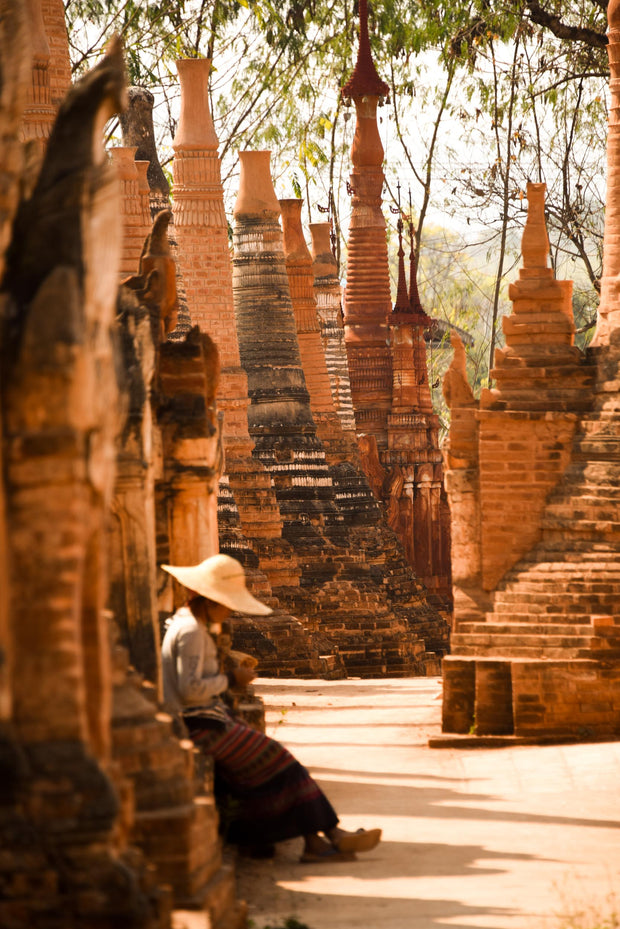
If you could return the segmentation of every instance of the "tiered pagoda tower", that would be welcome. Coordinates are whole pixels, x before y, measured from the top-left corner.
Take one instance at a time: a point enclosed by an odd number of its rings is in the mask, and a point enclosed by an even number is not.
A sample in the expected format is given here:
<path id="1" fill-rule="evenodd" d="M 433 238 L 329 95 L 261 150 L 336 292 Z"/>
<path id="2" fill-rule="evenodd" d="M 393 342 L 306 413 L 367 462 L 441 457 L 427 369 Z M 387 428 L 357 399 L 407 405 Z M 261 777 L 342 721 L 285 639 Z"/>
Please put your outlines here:
<path id="1" fill-rule="evenodd" d="M 314 290 L 317 307 L 317 315 L 333 399 L 344 430 L 353 437 L 355 436 L 355 424 L 342 316 L 342 290 L 338 274 L 338 267 L 331 248 L 331 223 L 311 223 L 309 227 L 312 243 L 312 267 L 314 278 Z"/>
<path id="2" fill-rule="evenodd" d="M 408 294 L 402 241 L 403 221 L 399 216 L 398 225 L 399 247 L 399 274 L 396 300 L 390 319 L 390 341 L 393 370 L 392 407 L 388 420 L 388 447 L 381 457 L 386 474 L 384 492 L 389 524 L 399 538 L 414 569 L 427 588 L 447 604 L 450 600 L 450 523 L 443 483 L 442 455 L 439 446 L 439 421 L 433 411 L 427 368 L 425 333 L 433 324 L 422 308 L 417 287 L 415 259 L 412 240 L 410 260 L 410 288 Z"/>
<path id="3" fill-rule="evenodd" d="M 248 379 L 240 363 L 238 334 L 233 302 L 232 272 L 217 139 L 208 101 L 208 79 L 211 63 L 208 59 L 184 59 L 177 63 L 181 87 L 181 111 L 174 143 L 174 226 L 185 290 L 192 320 L 216 341 L 221 361 L 221 370 L 218 405 L 223 414 L 223 443 L 226 461 L 225 477 L 235 498 L 244 532 L 251 540 L 272 586 L 298 586 L 299 571 L 293 554 L 282 538 L 282 521 L 269 474 L 252 455 L 253 442 L 248 431 Z"/>
<path id="4" fill-rule="evenodd" d="M 356 127 L 351 151 L 352 169 L 350 180 L 352 207 L 348 245 L 347 278 L 343 304 L 345 336 L 349 364 L 350 380 L 357 432 L 374 436 L 380 451 L 387 447 L 387 421 L 391 405 L 392 361 L 388 343 L 388 316 L 391 310 L 390 284 L 385 223 L 381 208 L 381 193 L 385 178 L 382 166 L 384 154 L 377 123 L 377 107 L 388 95 L 389 87 L 378 75 L 372 58 L 368 33 L 367 0 L 359 0 L 360 38 L 357 62 L 353 73 L 341 91 L 343 98 L 354 103 L 356 112 Z"/>
<path id="5" fill-rule="evenodd" d="M 247 456 L 251 450 L 246 422 L 247 394 L 247 379 L 240 365 L 236 328 L 231 298 L 231 272 L 227 222 L 224 210 L 218 142 L 210 112 L 208 97 L 208 79 L 211 63 L 209 59 L 182 59 L 177 62 L 181 91 L 181 110 L 173 145 L 175 153 L 173 164 L 173 205 L 175 231 L 182 260 L 184 283 L 193 322 L 209 333 L 218 346 L 221 360 L 221 380 L 219 404 L 224 413 L 227 445 L 237 444 L 241 455 Z"/>
<path id="6" fill-rule="evenodd" d="M 389 87 L 379 78 L 371 54 L 366 0 L 360 0 L 360 36 L 358 58 L 353 74 L 342 90 L 342 96 L 356 104 L 356 128 L 351 153 L 353 166 L 350 185 L 353 198 L 348 248 L 347 281 L 344 297 L 344 324 L 355 422 L 363 464 L 375 494 L 383 502 L 389 523 L 399 538 L 412 567 L 445 608 L 450 609 L 449 518 L 444 491 L 437 418 L 433 413 L 428 378 L 424 332 L 430 322 L 420 304 L 412 255 L 411 298 L 407 292 L 403 252 L 400 240 L 398 295 L 392 312 L 385 222 L 381 209 L 383 150 L 377 124 L 377 107 L 387 95 Z"/>
<path id="7" fill-rule="evenodd" d="M 247 371 L 251 404 L 248 412 L 249 430 L 255 441 L 254 453 L 271 473 L 284 521 L 283 536 L 290 541 L 302 568 L 301 587 L 296 591 L 275 590 L 282 602 L 337 648 L 348 672 L 367 676 L 375 672 L 395 677 L 422 671 L 426 660 L 417 625 L 427 617 L 441 636 L 439 617 L 432 612 L 390 551 L 383 547 L 381 566 L 374 564 L 376 552 L 370 552 L 367 525 L 373 518 L 372 507 L 365 507 L 356 515 L 342 509 L 337 490 L 345 485 L 331 466 L 312 414 L 311 388 L 316 385 L 319 412 L 331 412 L 330 422 L 344 451 L 346 440 L 330 396 L 324 358 L 320 366 L 323 376 L 314 382 L 310 371 L 310 392 L 303 368 L 293 301 L 291 297 L 283 237 L 278 221 L 280 210 L 269 171 L 269 152 L 242 152 L 239 195 L 235 207 L 233 281 L 241 360 Z M 314 369 L 321 346 L 317 323 L 309 320 L 311 263 L 300 228 L 298 206 L 291 224 L 292 206 L 287 206 L 287 253 L 298 304 L 298 323 Z M 404 585 L 396 592 L 387 574 L 398 571 Z M 375 517 L 374 544 L 381 549 L 384 536 Z M 341 457 L 339 466 L 355 473 L 355 465 Z M 356 500 L 362 498 L 361 487 L 352 482 Z M 390 599 L 392 595 L 404 608 L 403 614 Z M 302 286 L 305 266 L 308 286 Z M 361 538 L 353 540 L 358 525 Z M 375 503 L 366 484 L 366 495 Z"/>

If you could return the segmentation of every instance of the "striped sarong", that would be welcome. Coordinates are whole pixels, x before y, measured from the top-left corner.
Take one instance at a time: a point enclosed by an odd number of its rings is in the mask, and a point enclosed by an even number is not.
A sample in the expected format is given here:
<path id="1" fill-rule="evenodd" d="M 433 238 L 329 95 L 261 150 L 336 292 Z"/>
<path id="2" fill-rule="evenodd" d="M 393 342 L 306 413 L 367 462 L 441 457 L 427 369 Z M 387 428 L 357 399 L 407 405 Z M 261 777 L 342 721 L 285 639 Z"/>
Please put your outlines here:
<path id="1" fill-rule="evenodd" d="M 222 829 L 228 841 L 245 845 L 270 844 L 297 836 L 329 831 L 338 823 L 338 817 L 324 794 L 305 768 L 279 743 L 242 722 L 232 719 L 224 730 L 207 717 L 189 716 L 185 720 L 190 736 L 198 748 L 215 760 L 215 788 Z"/>

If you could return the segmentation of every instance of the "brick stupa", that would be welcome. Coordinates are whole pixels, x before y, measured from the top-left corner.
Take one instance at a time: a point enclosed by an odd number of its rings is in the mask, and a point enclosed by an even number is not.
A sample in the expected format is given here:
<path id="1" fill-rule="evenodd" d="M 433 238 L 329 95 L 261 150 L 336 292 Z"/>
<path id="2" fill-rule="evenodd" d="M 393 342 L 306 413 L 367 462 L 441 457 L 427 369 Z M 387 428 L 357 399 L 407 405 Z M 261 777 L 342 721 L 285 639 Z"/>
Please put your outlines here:
<path id="1" fill-rule="evenodd" d="M 380 452 L 387 447 L 387 420 L 391 405 L 392 361 L 388 343 L 388 316 L 391 310 L 390 284 L 385 221 L 381 208 L 381 194 L 385 178 L 382 166 L 384 154 L 377 123 L 377 106 L 388 94 L 388 85 L 379 78 L 372 58 L 368 33 L 367 2 L 362 0 L 359 5 L 360 25 L 360 39 L 357 63 L 352 75 L 342 89 L 343 98 L 354 102 L 356 113 L 356 126 L 351 152 L 352 170 L 350 178 L 352 205 L 348 244 L 347 277 L 343 306 L 345 337 L 348 357 L 351 389 L 357 432 L 374 436 Z"/>
<path id="2" fill-rule="evenodd" d="M 425 586 L 445 605 L 450 602 L 450 523 L 443 483 L 442 455 L 439 445 L 439 420 L 433 409 L 428 377 L 425 334 L 431 326 L 431 320 L 423 310 L 418 293 L 412 235 L 410 263 L 410 284 L 408 293 L 402 239 L 403 223 L 400 217 L 398 223 L 399 247 L 399 271 L 396 301 L 390 319 L 390 341 L 393 371 L 392 404 L 388 422 L 388 447 L 381 457 L 386 474 L 383 488 L 387 506 L 389 524 L 402 543 L 410 563 Z"/>
<path id="3" fill-rule="evenodd" d="M 548 241 L 544 218 L 544 184 L 528 184 L 528 216 L 523 235 L 523 268 L 510 290 L 514 310 L 504 323 L 507 347 L 496 352 L 493 374 L 497 386 L 475 402 L 467 384 L 460 345 L 443 387 L 454 414 L 447 454 L 447 483 L 453 522 L 456 626 L 452 654 L 444 660 L 443 732 L 505 739 L 574 739 L 620 737 L 620 492 L 617 320 L 613 280 L 618 218 L 615 206 L 618 154 L 617 118 L 620 4 L 609 5 L 612 107 L 610 112 L 608 208 L 605 233 L 604 287 L 596 346 L 583 355 L 574 345 L 569 282 L 556 281 L 548 264 Z"/>
<path id="4" fill-rule="evenodd" d="M 247 369 L 250 398 L 249 427 L 256 444 L 254 452 L 271 472 L 284 521 L 284 535 L 292 544 L 303 571 L 299 592 L 276 591 L 291 611 L 338 647 L 338 651 L 349 673 L 399 675 L 411 673 L 424 665 L 423 644 L 414 631 L 423 615 L 432 616 L 417 590 L 418 611 L 409 607 L 407 616 L 395 615 L 383 584 L 373 577 L 372 562 L 362 548 L 350 548 L 347 521 L 338 503 L 336 486 L 312 414 L 310 395 L 304 374 L 286 268 L 282 234 L 278 221 L 280 207 L 271 182 L 268 152 L 242 152 L 240 189 L 235 209 L 234 293 L 242 362 Z M 289 256 L 300 254 L 310 270 L 298 230 L 289 237 Z M 325 382 L 325 360 L 321 364 L 324 401 L 332 408 Z M 318 351 L 316 323 L 307 325 L 313 332 L 313 351 Z M 312 301 L 306 288 L 302 310 L 307 310 Z"/>
<path id="5" fill-rule="evenodd" d="M 326 237 L 317 236 L 319 248 L 327 249 L 314 264 L 314 274 L 301 223 L 301 200 L 281 200 L 285 258 L 300 347 L 300 354 L 309 391 L 312 413 L 330 468 L 336 503 L 346 528 L 349 549 L 363 554 L 364 560 L 381 579 L 397 620 L 414 624 L 416 630 L 425 640 L 428 649 L 442 654 L 446 647 L 447 628 L 442 622 L 433 624 L 430 614 L 424 619 L 425 610 L 419 582 L 414 576 L 395 535 L 385 520 L 382 508 L 375 498 L 362 468 L 353 425 L 343 428 L 347 421 L 337 414 L 333 396 L 345 397 L 348 378 L 344 350 L 338 316 L 340 289 L 336 278 L 334 287 L 334 262 L 330 252 L 329 225 L 325 225 Z M 332 371 L 342 372 L 344 379 L 338 391 L 330 391 L 326 352 L 319 336 L 321 315 L 316 297 L 312 296 L 312 279 L 321 281 L 324 319 L 329 323 L 330 334 L 326 347 L 331 350 Z M 428 482 L 419 496 L 430 486 Z"/>
<path id="6" fill-rule="evenodd" d="M 341 418 L 336 410 L 324 347 L 321 337 L 314 286 L 315 282 L 311 255 L 304 237 L 301 220 L 302 200 L 298 199 L 279 200 L 282 213 L 283 244 L 286 267 L 295 318 L 302 365 L 309 392 L 312 415 L 317 428 L 317 434 L 323 443 L 330 462 L 348 459 L 353 449 L 354 435 L 343 431 Z"/>
<path id="7" fill-rule="evenodd" d="M 338 275 L 338 266 L 331 249 L 331 223 L 310 223 L 309 228 L 312 241 L 312 265 L 317 315 L 334 404 L 341 421 L 343 429 L 351 435 L 355 436 L 355 423 L 351 393 L 351 389 L 342 315 L 342 290 Z"/>
<path id="8" fill-rule="evenodd" d="M 451 611 L 449 518 L 444 492 L 437 417 L 433 414 L 428 379 L 424 331 L 429 322 L 419 303 L 415 273 L 411 277 L 411 301 L 407 290 L 402 253 L 399 257 L 399 280 L 396 306 L 392 313 L 385 219 L 381 210 L 381 193 L 384 181 L 383 152 L 377 121 L 377 107 L 388 94 L 388 86 L 379 78 L 371 54 L 366 0 L 360 0 L 360 33 L 358 57 L 352 76 L 342 89 L 342 98 L 355 102 L 356 126 L 351 152 L 353 168 L 351 176 L 352 206 L 348 245 L 347 282 L 344 297 L 344 326 L 354 413 L 363 466 L 376 496 L 383 503 L 388 520 L 402 544 L 411 566 L 446 612 Z"/>
<path id="9" fill-rule="evenodd" d="M 223 414 L 223 440 L 226 459 L 226 479 L 234 495 L 244 532 L 253 540 L 253 547 L 258 553 L 262 569 L 274 586 L 294 586 L 298 584 L 299 570 L 290 549 L 282 539 L 282 523 L 268 473 L 252 455 L 253 442 L 248 431 L 248 385 L 246 372 L 240 365 L 238 337 L 233 302 L 232 272 L 217 139 L 208 102 L 208 77 L 211 64 L 208 59 L 184 59 L 177 63 L 181 87 L 181 112 L 174 142 L 174 225 L 186 295 L 193 322 L 214 338 L 220 354 L 221 374 L 218 404 Z M 246 563 L 246 568 L 257 567 L 255 558 L 253 564 Z"/>

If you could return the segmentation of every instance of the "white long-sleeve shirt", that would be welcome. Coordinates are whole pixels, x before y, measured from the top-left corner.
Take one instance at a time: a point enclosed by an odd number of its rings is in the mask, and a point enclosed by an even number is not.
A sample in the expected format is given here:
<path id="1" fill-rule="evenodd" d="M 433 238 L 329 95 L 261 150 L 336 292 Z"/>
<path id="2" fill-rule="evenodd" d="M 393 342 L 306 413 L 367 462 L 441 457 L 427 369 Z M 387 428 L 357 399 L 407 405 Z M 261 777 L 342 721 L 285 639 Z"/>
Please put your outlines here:
<path id="1" fill-rule="evenodd" d="M 204 625 L 196 620 L 189 608 L 184 606 L 177 611 L 169 622 L 162 644 L 162 671 L 164 703 L 169 712 L 176 714 L 188 708 L 210 708 L 219 702 L 216 698 L 228 688 L 228 675 L 220 673 L 215 643 Z"/>

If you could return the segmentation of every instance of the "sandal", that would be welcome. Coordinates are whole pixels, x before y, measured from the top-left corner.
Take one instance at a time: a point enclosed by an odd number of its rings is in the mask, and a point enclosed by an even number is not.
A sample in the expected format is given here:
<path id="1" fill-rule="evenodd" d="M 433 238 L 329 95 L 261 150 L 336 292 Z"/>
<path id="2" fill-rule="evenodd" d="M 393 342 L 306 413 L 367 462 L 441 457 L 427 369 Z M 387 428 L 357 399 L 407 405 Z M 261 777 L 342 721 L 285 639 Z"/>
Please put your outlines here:
<path id="1" fill-rule="evenodd" d="M 339 850 L 335 846 L 317 836 L 313 836 L 313 850 L 306 848 L 299 859 L 301 863 L 309 863 L 345 861 L 351 861 L 356 859 L 354 852 Z"/>
<path id="2" fill-rule="evenodd" d="M 340 852 L 351 853 L 369 851 L 377 846 L 382 836 L 382 830 L 380 828 L 369 830 L 360 829 L 353 833 L 345 833 L 332 841 L 333 847 Z"/>

